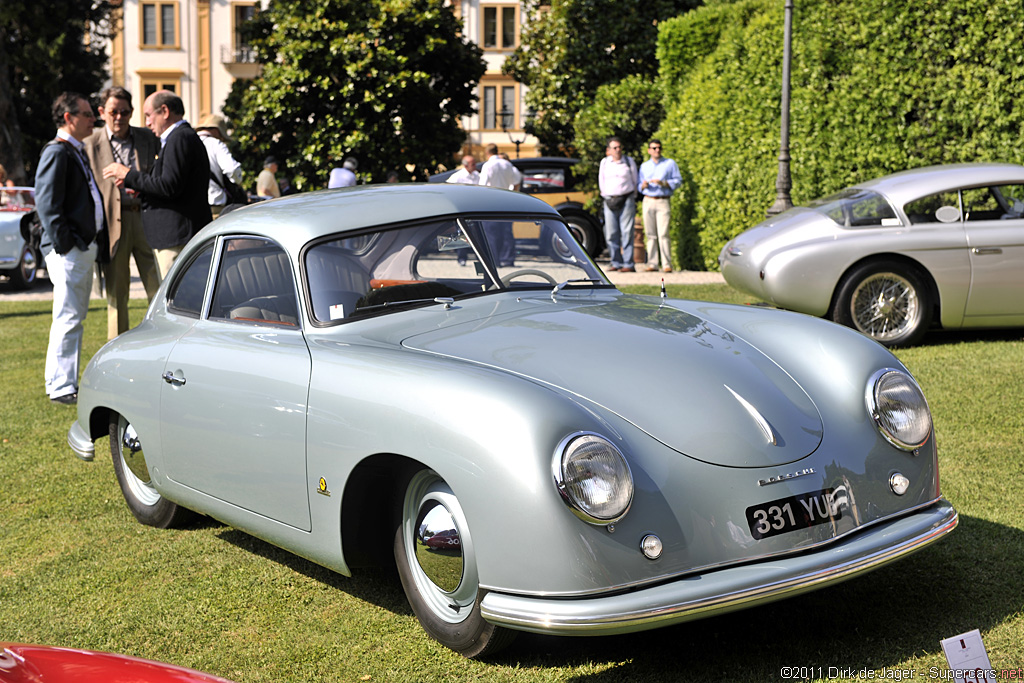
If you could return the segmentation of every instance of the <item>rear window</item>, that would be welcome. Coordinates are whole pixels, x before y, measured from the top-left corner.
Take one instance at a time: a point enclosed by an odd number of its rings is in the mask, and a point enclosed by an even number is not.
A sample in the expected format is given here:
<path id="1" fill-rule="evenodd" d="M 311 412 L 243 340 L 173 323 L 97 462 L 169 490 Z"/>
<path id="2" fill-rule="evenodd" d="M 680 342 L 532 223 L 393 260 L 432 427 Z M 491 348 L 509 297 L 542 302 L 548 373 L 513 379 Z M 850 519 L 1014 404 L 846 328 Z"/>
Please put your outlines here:
<path id="1" fill-rule="evenodd" d="M 808 203 L 809 207 L 827 216 L 840 225 L 848 227 L 873 226 L 897 226 L 901 224 L 895 212 L 886 200 L 879 194 L 868 190 L 849 188 L 830 196 Z"/>

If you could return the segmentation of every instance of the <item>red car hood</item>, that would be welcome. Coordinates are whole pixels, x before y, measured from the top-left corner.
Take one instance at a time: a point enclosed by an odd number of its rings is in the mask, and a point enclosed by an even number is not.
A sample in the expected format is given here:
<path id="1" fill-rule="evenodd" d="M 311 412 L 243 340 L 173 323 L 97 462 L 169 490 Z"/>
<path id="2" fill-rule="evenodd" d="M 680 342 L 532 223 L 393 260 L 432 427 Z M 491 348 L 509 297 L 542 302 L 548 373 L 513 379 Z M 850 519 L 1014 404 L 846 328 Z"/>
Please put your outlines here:
<path id="1" fill-rule="evenodd" d="M 32 645 L 0 643 L 0 683 L 232 683 L 228 680 L 182 667 L 121 655 L 75 649 Z"/>

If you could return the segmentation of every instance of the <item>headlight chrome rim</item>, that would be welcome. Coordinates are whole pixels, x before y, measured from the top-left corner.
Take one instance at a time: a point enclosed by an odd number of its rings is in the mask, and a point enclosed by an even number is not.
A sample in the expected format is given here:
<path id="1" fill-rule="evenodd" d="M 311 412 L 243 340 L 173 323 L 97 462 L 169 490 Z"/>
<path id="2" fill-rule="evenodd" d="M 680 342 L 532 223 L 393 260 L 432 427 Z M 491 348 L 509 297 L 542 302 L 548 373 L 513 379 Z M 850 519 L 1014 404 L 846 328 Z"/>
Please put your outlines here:
<path id="1" fill-rule="evenodd" d="M 634 489 L 633 477 L 628 462 L 619 448 L 604 436 L 591 432 L 576 432 L 563 439 L 556 449 L 552 463 L 552 471 L 555 486 L 562 500 L 577 517 L 590 524 L 606 526 L 620 521 L 628 512 L 632 504 Z M 597 481 L 617 501 L 606 505 L 607 509 L 601 509 L 601 504 L 588 503 L 580 494 L 581 488 L 586 488 L 585 483 L 573 473 L 580 460 L 586 457 L 585 449 L 590 449 L 593 456 L 595 448 L 605 448 L 603 462 L 597 462 L 598 466 L 612 469 L 611 478 L 602 480 L 598 477 L 590 478 L 590 482 Z M 618 490 L 615 486 L 622 486 L 623 490 Z M 607 486 L 611 481 L 612 487 Z"/>
<path id="2" fill-rule="evenodd" d="M 915 452 L 927 443 L 931 435 L 933 424 L 927 401 L 919 385 L 906 371 L 894 368 L 883 368 L 872 375 L 867 385 L 866 398 L 868 412 L 882 436 L 894 447 L 907 452 Z M 903 396 L 895 395 L 902 392 Z"/>

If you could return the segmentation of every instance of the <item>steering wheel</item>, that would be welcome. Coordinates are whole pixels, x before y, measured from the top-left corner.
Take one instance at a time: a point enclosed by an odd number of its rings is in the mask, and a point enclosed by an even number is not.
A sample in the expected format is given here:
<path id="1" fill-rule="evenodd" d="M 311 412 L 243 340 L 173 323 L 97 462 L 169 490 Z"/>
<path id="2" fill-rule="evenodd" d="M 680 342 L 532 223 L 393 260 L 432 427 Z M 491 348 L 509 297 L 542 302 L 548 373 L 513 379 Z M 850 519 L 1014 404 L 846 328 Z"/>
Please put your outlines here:
<path id="1" fill-rule="evenodd" d="M 520 269 L 507 274 L 499 279 L 503 285 L 507 287 L 513 279 L 521 276 L 530 275 L 538 276 L 542 278 L 552 285 L 557 285 L 558 283 L 555 279 L 546 272 L 536 269 Z"/>

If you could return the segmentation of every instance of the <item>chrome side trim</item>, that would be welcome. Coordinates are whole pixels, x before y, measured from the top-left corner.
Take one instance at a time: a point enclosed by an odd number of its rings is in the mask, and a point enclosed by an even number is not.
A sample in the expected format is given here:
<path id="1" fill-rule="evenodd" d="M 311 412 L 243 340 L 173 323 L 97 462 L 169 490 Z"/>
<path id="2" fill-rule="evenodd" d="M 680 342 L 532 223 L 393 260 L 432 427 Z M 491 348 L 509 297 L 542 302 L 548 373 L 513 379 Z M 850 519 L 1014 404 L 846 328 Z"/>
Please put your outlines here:
<path id="1" fill-rule="evenodd" d="M 67 435 L 67 442 L 72 451 L 81 459 L 87 461 L 91 461 L 94 459 L 95 447 L 94 443 L 87 432 L 75 421 L 70 428 Z"/>
<path id="2" fill-rule="evenodd" d="M 487 621 L 510 628 L 554 635 L 604 635 L 646 630 L 757 605 L 835 584 L 903 557 L 942 538 L 957 526 L 958 514 L 947 501 L 943 500 L 933 507 L 874 528 L 864 534 L 816 552 L 742 566 L 726 568 L 627 593 L 588 599 L 549 599 L 490 592 L 481 600 L 481 614 Z"/>

